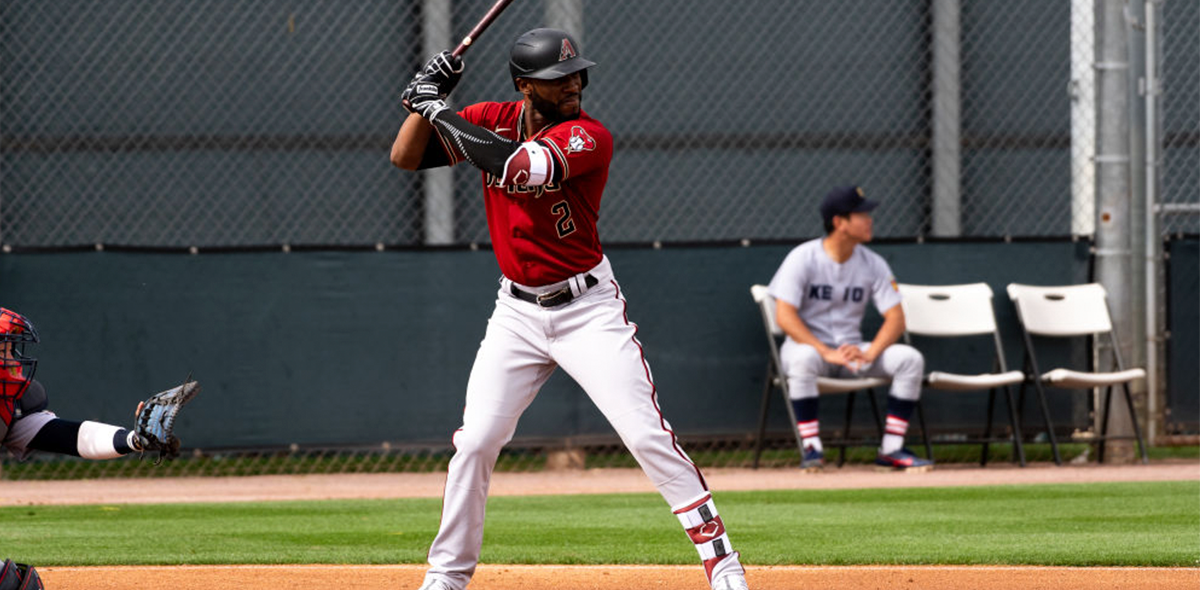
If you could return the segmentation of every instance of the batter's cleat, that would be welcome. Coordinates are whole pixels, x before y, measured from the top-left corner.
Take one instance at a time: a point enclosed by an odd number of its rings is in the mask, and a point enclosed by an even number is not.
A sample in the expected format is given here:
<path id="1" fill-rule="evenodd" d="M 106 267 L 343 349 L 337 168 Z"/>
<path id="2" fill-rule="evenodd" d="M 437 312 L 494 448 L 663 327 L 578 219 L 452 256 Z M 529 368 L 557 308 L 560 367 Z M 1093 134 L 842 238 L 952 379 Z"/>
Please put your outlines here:
<path id="1" fill-rule="evenodd" d="M 819 472 L 823 470 L 825 464 L 823 451 L 810 446 L 804 448 L 802 456 L 801 469 L 806 472 Z"/>
<path id="2" fill-rule="evenodd" d="M 933 461 L 915 456 L 912 452 L 907 449 L 902 449 L 889 454 L 878 454 L 875 463 L 879 471 L 895 471 L 914 472 L 912 473 L 931 471 L 934 465 Z"/>
<path id="3" fill-rule="evenodd" d="M 448 582 L 441 579 L 433 578 L 425 581 L 425 583 L 417 590 L 457 590 Z"/>
<path id="4" fill-rule="evenodd" d="M 722 576 L 713 581 L 712 586 L 712 590 L 750 590 L 743 574 L 737 572 L 728 574 Z"/>

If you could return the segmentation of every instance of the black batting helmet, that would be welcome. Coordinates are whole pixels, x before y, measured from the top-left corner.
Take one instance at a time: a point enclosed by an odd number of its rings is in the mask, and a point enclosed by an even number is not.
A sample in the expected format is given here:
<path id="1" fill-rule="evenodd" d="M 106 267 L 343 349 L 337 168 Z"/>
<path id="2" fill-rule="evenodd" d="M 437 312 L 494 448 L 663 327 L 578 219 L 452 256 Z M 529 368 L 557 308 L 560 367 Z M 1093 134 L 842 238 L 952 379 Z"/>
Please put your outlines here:
<path id="1" fill-rule="evenodd" d="M 513 45 L 510 55 L 509 65 L 515 89 L 517 78 L 529 78 L 547 80 L 558 78 L 577 72 L 581 73 L 581 86 L 586 87 L 588 80 L 586 69 L 597 64 L 579 56 L 577 44 L 571 36 L 564 31 L 548 28 L 538 28 L 522 34 Z"/>

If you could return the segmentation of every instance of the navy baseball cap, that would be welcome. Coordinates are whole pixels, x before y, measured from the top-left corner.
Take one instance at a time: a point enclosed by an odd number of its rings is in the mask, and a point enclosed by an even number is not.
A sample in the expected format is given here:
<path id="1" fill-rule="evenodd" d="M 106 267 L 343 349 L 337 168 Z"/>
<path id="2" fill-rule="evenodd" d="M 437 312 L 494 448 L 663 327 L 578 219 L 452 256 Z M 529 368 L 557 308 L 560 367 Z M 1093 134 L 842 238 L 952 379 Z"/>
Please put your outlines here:
<path id="1" fill-rule="evenodd" d="M 845 216 L 857 212 L 869 212 L 879 205 L 878 201 L 869 200 L 864 197 L 864 190 L 857 186 L 852 185 L 835 188 L 826 195 L 820 204 L 820 211 L 825 223 L 830 225 L 834 216 Z"/>

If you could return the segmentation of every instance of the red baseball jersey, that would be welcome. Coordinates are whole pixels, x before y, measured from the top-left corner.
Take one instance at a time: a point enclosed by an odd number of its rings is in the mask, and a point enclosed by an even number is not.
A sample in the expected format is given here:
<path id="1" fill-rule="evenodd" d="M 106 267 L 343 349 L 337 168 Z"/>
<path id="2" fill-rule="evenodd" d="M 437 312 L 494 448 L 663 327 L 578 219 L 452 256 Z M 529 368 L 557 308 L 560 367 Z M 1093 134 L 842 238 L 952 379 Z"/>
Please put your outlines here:
<path id="1" fill-rule="evenodd" d="M 491 240 L 501 271 L 514 282 L 530 286 L 540 286 L 564 280 L 599 264 L 603 255 L 597 229 L 601 198 L 606 183 L 613 150 L 612 136 L 600 122 L 581 112 L 579 118 L 547 127 L 528 138 L 524 137 L 522 102 L 485 102 L 468 106 L 459 113 L 467 121 L 507 138 L 523 142 L 535 141 L 545 148 L 562 174 L 559 181 L 537 186 L 508 183 L 503 187 L 501 180 L 483 172 L 484 197 Z M 452 165 L 462 160 L 462 154 L 449 153 Z"/>

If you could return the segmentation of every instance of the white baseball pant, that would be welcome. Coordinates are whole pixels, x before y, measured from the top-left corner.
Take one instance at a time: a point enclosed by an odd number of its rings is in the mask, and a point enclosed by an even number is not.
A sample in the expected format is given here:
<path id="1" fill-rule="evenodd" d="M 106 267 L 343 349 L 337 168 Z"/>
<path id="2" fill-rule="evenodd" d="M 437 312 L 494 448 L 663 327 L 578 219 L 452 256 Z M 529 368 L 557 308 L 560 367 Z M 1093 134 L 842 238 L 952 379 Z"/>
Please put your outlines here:
<path id="1" fill-rule="evenodd" d="M 885 349 L 873 363 L 855 372 L 844 366 L 827 363 L 814 347 L 787 339 L 780 350 L 780 359 L 788 381 L 788 392 L 791 399 L 818 397 L 817 377 L 839 377 L 844 378 L 867 377 L 888 377 L 892 379 L 890 395 L 905 400 L 916 401 L 920 398 L 924 367 L 924 356 L 913 347 L 900 343 L 895 343 Z M 864 351 L 870 346 L 865 342 L 857 345 Z"/>
<path id="2" fill-rule="evenodd" d="M 490 476 L 502 447 L 512 439 L 519 418 L 558 365 L 578 383 L 610 423 L 672 509 L 686 508 L 709 493 L 700 471 L 676 442 L 676 437 L 659 409 L 656 389 L 633 324 L 626 318 L 626 303 L 606 257 L 594 269 L 563 282 L 541 287 L 517 287 L 536 294 L 553 292 L 568 286 L 576 296 L 570 303 L 549 309 L 514 297 L 509 290 L 511 282 L 503 278 L 495 307 L 469 377 L 462 427 L 454 435 L 455 454 L 449 464 L 440 529 L 430 549 L 427 579 L 438 578 L 464 589 L 479 560 Z M 717 564 L 713 577 L 740 566 L 735 551 Z M 583 277 L 589 273 L 599 282 L 587 289 Z"/>

